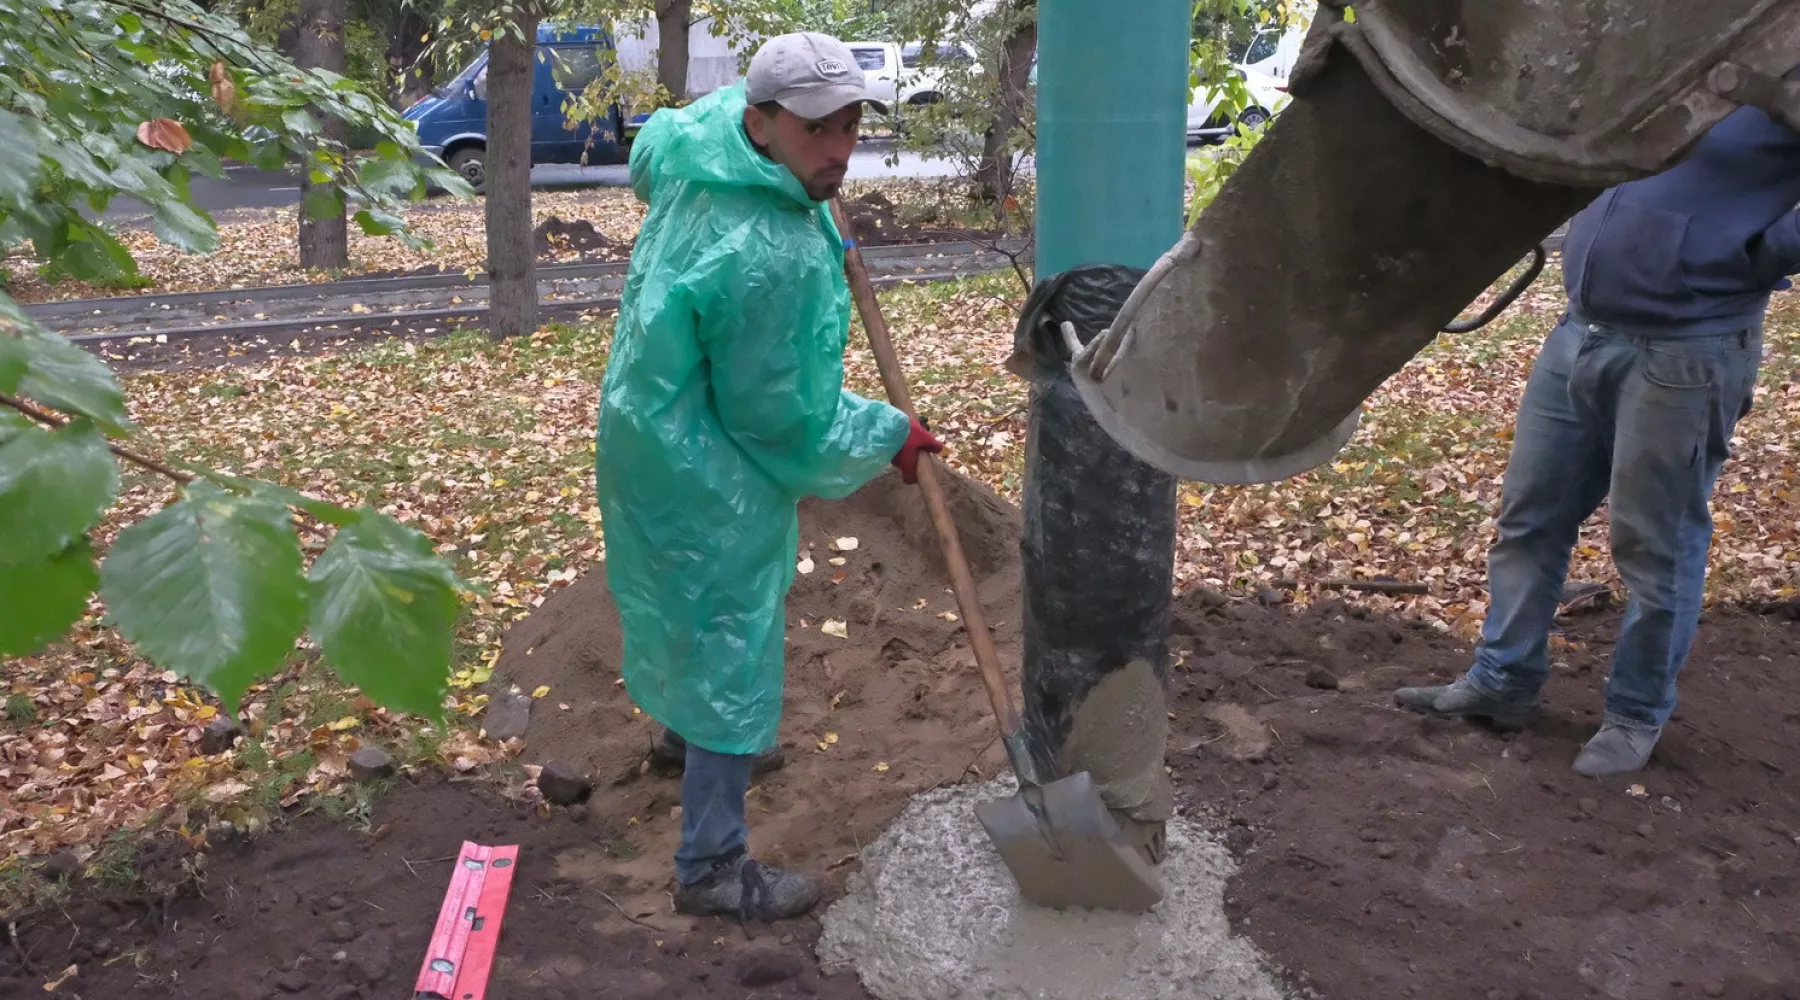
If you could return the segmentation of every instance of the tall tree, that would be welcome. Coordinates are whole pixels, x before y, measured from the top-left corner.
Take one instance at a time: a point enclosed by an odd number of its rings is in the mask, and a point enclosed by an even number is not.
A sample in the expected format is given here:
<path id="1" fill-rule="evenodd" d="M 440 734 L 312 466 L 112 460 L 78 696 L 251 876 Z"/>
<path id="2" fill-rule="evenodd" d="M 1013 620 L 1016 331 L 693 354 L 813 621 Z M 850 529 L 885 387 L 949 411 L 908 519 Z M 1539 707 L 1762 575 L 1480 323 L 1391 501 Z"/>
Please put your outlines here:
<path id="1" fill-rule="evenodd" d="M 348 267 L 348 217 L 341 190 L 333 179 L 315 170 L 313 162 L 301 162 L 302 200 L 298 216 L 299 266 L 310 269 L 344 269 Z M 318 69 L 341 75 L 345 69 L 346 0 L 300 0 L 298 29 L 293 52 L 295 64 L 304 69 Z M 314 117 L 328 142 L 341 146 L 348 136 L 344 121 L 311 108 L 307 113 Z M 325 155 L 336 155 L 327 150 L 320 150 Z"/>
<path id="2" fill-rule="evenodd" d="M 487 68 L 488 140 L 484 191 L 489 280 L 489 329 L 495 339 L 533 333 L 537 327 L 538 307 L 531 211 L 531 102 L 534 83 L 537 31 L 543 12 L 536 0 L 510 1 L 502 4 L 502 17 L 491 38 Z"/>
<path id="3" fill-rule="evenodd" d="M 658 31 L 657 81 L 674 101 L 683 102 L 688 98 L 687 85 L 690 55 L 689 32 L 693 21 L 693 0 L 655 0 L 655 14 Z"/>
<path id="4" fill-rule="evenodd" d="M 1030 86 L 1031 71 L 1035 62 L 1037 42 L 1036 0 L 1012 0 L 1003 25 L 997 73 L 999 84 L 992 122 L 985 133 L 982 151 L 975 175 L 978 191 L 985 199 L 1001 206 L 1012 192 L 1015 165 L 1012 155 L 1016 135 L 1028 119 L 1028 106 L 1034 99 Z"/>

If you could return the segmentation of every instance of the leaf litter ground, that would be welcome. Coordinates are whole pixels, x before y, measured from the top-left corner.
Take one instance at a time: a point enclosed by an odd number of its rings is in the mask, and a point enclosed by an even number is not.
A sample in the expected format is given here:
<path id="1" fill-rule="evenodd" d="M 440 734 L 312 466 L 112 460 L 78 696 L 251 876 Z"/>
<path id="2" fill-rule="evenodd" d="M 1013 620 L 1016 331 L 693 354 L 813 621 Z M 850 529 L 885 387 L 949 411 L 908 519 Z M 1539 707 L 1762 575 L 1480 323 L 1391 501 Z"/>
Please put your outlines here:
<path id="1" fill-rule="evenodd" d="M 1543 984 L 1580 981 L 1609 996 L 1779 995 L 1794 982 L 1795 885 L 1771 874 L 1793 867 L 1800 814 L 1788 782 L 1800 761 L 1774 734 L 1800 720 L 1800 708 L 1774 674 L 1793 665 L 1791 621 L 1716 610 L 1707 619 L 1666 762 L 1631 784 L 1572 784 L 1566 762 L 1591 724 L 1616 617 L 1604 613 L 1558 631 L 1553 723 L 1521 742 L 1415 720 L 1385 707 L 1391 685 L 1453 675 L 1483 612 L 1482 565 L 1517 397 L 1537 345 L 1560 309 L 1552 274 L 1496 328 L 1435 344 L 1374 396 L 1356 440 L 1330 466 L 1279 484 L 1241 489 L 1184 484 L 1178 572 L 1186 597 L 1171 760 L 1191 807 L 1215 809 L 1240 848 L 1258 845 L 1235 884 L 1241 922 L 1259 946 L 1329 995 L 1460 995 L 1484 961 L 1498 997 L 1567 995 Z M 197 752 L 217 704 L 145 664 L 91 619 L 68 644 L 8 666 L 10 720 L 0 732 L 1 825 L 13 884 L 39 884 L 26 860 L 65 848 L 99 885 L 113 871 L 125 897 L 145 897 L 145 841 L 112 834 L 144 825 L 173 833 L 176 853 L 312 808 L 294 837 L 346 837 L 362 851 L 341 884 L 378 886 L 404 858 L 451 853 L 391 838 L 410 813 L 515 809 L 521 818 L 495 835 L 529 839 L 565 820 L 538 801 L 530 777 L 548 749 L 578 760 L 601 781 L 581 838 L 604 855 L 584 877 L 533 868 L 515 908 L 583 899 L 581 915 L 646 969 L 671 956 L 668 940 L 626 920 L 670 921 L 659 881 L 677 823 L 674 779 L 641 770 L 650 730 L 612 682 L 617 665 L 598 652 L 586 670 L 504 667 L 498 676 L 537 696 L 526 742 L 498 745 L 474 732 L 508 628 L 554 633 L 551 603 L 604 555 L 591 486 L 592 419 L 607 337 L 604 327 L 553 330 L 502 346 L 473 336 L 232 370 L 133 377 L 132 412 L 175 455 L 273 479 L 338 502 L 371 502 L 424 530 L 490 590 L 461 620 L 455 714 L 468 722 L 443 734 L 378 709 L 297 654 L 293 670 L 248 696 L 247 737 L 222 754 Z M 998 765 L 941 587 L 882 612 L 932 631 L 887 667 L 914 692 L 924 718 L 888 718 L 908 699 L 833 688 L 831 642 L 869 657 L 852 558 L 901 558 L 832 550 L 821 537 L 808 579 L 841 604 L 799 624 L 786 741 L 790 765 L 767 780 L 759 844 L 816 870 L 847 860 L 912 791 Z M 1021 289 L 1011 275 L 887 291 L 882 297 L 920 407 L 953 443 L 952 465 L 1005 498 L 1018 496 L 1027 390 L 1002 370 Z M 1785 605 L 1795 556 L 1792 353 L 1800 311 L 1783 295 L 1772 314 L 1759 397 L 1719 487 L 1709 600 L 1721 605 Z M 177 960 L 168 925 L 152 922 L 110 941 L 111 956 L 57 949 L 41 921 L 25 929 L 51 979 L 68 964 L 165 975 Z M 670 976 L 721 976 L 749 944 L 711 924 L 684 929 Z M 348 752 L 368 742 L 396 751 L 407 798 L 383 799 L 344 780 Z M 1430 593 L 1337 606 L 1312 589 L 1317 580 L 1360 576 L 1426 582 Z M 1403 927 L 1447 922 L 1478 955 L 1442 943 L 1428 962 L 1399 948 Z M 1631 918 L 1609 918 L 1619 880 L 1694 882 L 1691 894 L 1631 897 Z M 250 878 L 273 848 L 214 854 L 208 887 Z M 1572 575 L 1610 581 L 1602 520 L 1584 531 Z M 1355 924 L 1371 898 L 1394 906 L 1359 935 L 1316 935 L 1319 919 Z M 129 480 L 124 508 L 139 517 L 169 497 L 159 484 Z M 211 892 L 180 900 L 188 924 L 235 912 Z M 295 887 L 294 899 L 257 912 L 264 923 L 329 903 Z M 1702 906 L 1720 946 L 1701 946 L 1677 908 Z M 854 347 L 848 365 L 853 386 L 879 392 L 868 353 Z M 990 617 L 1007 628 L 1017 612 L 1002 593 Z M 1336 692 L 1305 683 L 1314 666 L 1334 676 Z M 297 937 L 295 963 L 329 963 Z M 1331 823 L 1302 822 L 1301 805 L 1335 817 Z M 476 834 L 447 820 L 438 841 Z M 514 996 L 558 996 L 516 980 Z M 408 957 L 423 945 L 402 933 L 394 944 Z M 775 944 L 796 956 L 809 931 Z M 433 767 L 484 782 L 443 783 Z M 1283 596 L 1310 608 L 1292 623 Z M 593 971 L 635 976 L 620 962 Z"/>

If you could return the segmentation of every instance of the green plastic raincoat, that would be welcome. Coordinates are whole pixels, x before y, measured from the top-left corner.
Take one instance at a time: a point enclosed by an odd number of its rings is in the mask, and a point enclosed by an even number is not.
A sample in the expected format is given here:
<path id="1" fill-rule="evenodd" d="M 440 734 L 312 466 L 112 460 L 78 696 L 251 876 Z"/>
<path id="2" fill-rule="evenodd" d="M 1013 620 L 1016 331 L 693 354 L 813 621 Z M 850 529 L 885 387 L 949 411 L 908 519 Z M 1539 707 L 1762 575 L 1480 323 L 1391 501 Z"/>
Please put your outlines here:
<path id="1" fill-rule="evenodd" d="M 719 753 L 757 753 L 774 745 L 783 701 L 785 598 L 796 572 L 799 498 L 848 496 L 886 467 L 908 437 L 909 421 L 898 409 L 842 390 L 843 358 L 850 320 L 842 241 L 829 215 L 786 168 L 758 154 L 743 131 L 742 82 L 680 109 L 659 110 L 643 126 L 630 153 L 629 170 L 636 196 L 650 208 L 634 249 L 602 389 L 597 429 L 597 484 L 606 542 L 608 579 L 623 621 L 625 688 L 639 707 L 692 743 Z"/>

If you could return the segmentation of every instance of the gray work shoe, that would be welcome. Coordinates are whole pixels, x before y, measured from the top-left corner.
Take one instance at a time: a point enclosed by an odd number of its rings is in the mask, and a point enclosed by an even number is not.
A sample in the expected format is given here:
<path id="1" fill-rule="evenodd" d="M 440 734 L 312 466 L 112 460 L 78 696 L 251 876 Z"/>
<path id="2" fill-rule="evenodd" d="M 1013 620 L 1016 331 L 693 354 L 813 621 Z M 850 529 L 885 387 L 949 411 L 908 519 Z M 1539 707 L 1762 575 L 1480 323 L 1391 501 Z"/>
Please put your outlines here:
<path id="1" fill-rule="evenodd" d="M 766 922 L 797 917 L 809 911 L 820 899 L 821 887 L 818 881 L 810 877 L 763 865 L 740 850 L 715 864 L 711 873 L 700 881 L 679 887 L 674 896 L 675 909 L 683 914 L 736 916 L 741 920 L 759 919 Z"/>
<path id="2" fill-rule="evenodd" d="M 664 727 L 653 744 L 651 754 L 656 763 L 676 773 L 685 769 L 686 742 L 680 735 Z M 778 745 L 757 755 L 752 770 L 753 777 L 779 769 L 785 765 L 785 754 Z"/>
<path id="3" fill-rule="evenodd" d="M 1663 727 L 1652 727 L 1613 722 L 1606 722 L 1582 749 L 1573 765 L 1575 771 L 1587 777 L 1601 778 L 1635 771 L 1644 767 L 1661 735 Z"/>
<path id="4" fill-rule="evenodd" d="M 1539 709 L 1539 702 L 1535 699 L 1529 702 L 1508 700 L 1479 688 L 1465 675 L 1449 685 L 1399 688 L 1394 695 L 1397 705 L 1412 711 L 1445 718 L 1470 717 L 1486 719 L 1496 728 L 1506 730 L 1520 729 L 1534 719 Z"/>

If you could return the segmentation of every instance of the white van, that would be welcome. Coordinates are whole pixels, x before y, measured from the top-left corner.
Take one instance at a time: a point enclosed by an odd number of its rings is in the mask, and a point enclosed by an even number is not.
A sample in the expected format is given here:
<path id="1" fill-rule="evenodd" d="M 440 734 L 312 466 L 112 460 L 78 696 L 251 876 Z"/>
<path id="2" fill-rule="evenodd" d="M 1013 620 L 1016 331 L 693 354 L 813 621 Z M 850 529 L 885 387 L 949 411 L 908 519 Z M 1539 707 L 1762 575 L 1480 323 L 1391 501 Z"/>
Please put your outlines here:
<path id="1" fill-rule="evenodd" d="M 1193 88 L 1187 112 L 1187 136 L 1190 141 L 1207 142 L 1219 140 L 1233 133 L 1237 125 L 1253 128 L 1272 118 L 1288 103 L 1287 82 L 1310 24 L 1310 16 L 1303 15 L 1286 28 L 1270 27 L 1257 30 L 1235 67 L 1250 95 L 1250 103 L 1233 121 L 1214 111 L 1223 96 Z"/>

